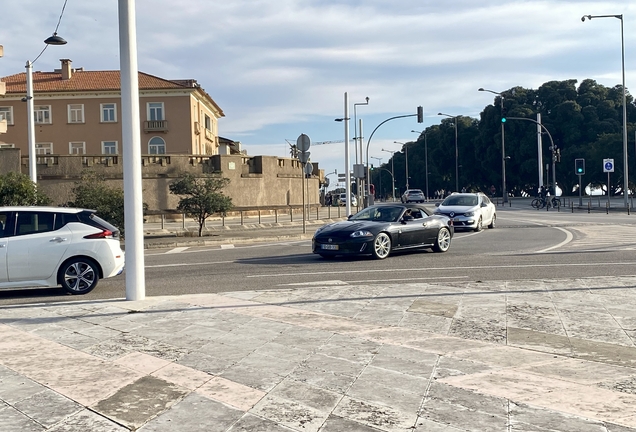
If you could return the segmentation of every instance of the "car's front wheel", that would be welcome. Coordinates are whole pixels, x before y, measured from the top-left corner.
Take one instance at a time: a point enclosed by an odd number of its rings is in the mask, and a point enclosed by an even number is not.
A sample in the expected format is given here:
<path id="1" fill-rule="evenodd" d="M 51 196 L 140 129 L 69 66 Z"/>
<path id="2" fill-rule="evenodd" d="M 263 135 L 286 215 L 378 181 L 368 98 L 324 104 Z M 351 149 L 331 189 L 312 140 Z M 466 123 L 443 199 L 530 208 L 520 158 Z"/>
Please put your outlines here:
<path id="1" fill-rule="evenodd" d="M 483 230 L 483 220 L 481 216 L 480 216 L 478 220 L 475 228 L 474 231 L 479 232 Z"/>
<path id="2" fill-rule="evenodd" d="M 488 226 L 489 229 L 491 229 L 495 228 L 496 224 L 496 214 L 493 214 L 491 222 Z"/>
<path id="3" fill-rule="evenodd" d="M 388 234 L 383 232 L 378 234 L 375 238 L 373 242 L 373 257 L 377 259 L 385 259 L 389 254 L 391 250 L 391 239 Z"/>
<path id="4" fill-rule="evenodd" d="M 432 249 L 436 252 L 446 252 L 450 248 L 451 240 L 451 236 L 450 232 L 447 227 L 442 227 L 438 232 L 437 239 Z"/>
<path id="5" fill-rule="evenodd" d="M 99 279 L 99 271 L 96 263 L 92 260 L 88 258 L 75 258 L 66 262 L 60 267 L 58 275 L 58 280 L 64 290 L 72 295 L 86 294 L 93 290 L 97 284 Z"/>

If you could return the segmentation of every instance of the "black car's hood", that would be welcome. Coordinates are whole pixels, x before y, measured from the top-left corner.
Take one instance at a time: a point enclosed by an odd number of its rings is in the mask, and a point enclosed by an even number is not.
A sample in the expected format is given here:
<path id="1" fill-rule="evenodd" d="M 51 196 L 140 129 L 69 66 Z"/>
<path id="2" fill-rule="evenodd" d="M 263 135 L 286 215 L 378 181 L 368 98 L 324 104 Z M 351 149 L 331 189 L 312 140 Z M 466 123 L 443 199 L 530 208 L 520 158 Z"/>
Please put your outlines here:
<path id="1" fill-rule="evenodd" d="M 381 227 L 388 225 L 391 222 L 364 221 L 346 220 L 329 224 L 325 226 L 317 232 L 317 235 L 328 235 L 332 233 L 351 233 L 360 230 L 364 230 L 364 229 L 372 231 L 376 230 Z"/>

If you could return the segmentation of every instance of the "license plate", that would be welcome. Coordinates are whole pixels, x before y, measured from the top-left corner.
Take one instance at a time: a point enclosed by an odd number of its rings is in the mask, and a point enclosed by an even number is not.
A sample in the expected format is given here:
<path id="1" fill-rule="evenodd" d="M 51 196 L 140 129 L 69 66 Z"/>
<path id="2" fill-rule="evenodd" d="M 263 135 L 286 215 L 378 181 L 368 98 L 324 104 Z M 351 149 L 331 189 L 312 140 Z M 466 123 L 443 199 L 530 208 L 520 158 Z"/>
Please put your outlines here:
<path id="1" fill-rule="evenodd" d="M 453 222 L 460 222 L 460 219 L 459 218 L 455 218 L 451 220 L 453 220 Z"/>
<path id="2" fill-rule="evenodd" d="M 328 244 L 322 244 L 321 247 L 321 249 L 326 250 L 338 250 L 338 245 Z"/>

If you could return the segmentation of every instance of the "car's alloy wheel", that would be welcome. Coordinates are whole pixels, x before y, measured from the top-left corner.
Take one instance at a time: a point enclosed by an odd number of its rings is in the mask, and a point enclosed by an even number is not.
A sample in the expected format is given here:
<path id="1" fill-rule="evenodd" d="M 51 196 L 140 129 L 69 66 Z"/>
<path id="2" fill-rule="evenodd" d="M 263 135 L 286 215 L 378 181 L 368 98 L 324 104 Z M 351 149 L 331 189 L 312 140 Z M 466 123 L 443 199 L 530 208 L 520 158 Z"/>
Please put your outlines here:
<path id="1" fill-rule="evenodd" d="M 373 245 L 373 254 L 374 258 L 378 259 L 382 259 L 386 258 L 389 254 L 391 250 L 391 239 L 388 234 L 382 232 L 377 235 L 374 240 Z"/>
<path id="2" fill-rule="evenodd" d="M 58 279 L 64 290 L 73 295 L 84 294 L 88 293 L 94 289 L 99 279 L 99 274 L 97 266 L 91 259 L 85 258 L 75 258 L 65 263 L 59 269 Z"/>
<path id="3" fill-rule="evenodd" d="M 495 228 L 496 224 L 496 214 L 493 214 L 491 222 L 488 226 L 489 229 L 491 229 Z"/>
<path id="4" fill-rule="evenodd" d="M 477 224 L 474 230 L 477 232 L 478 232 L 482 231 L 483 227 L 483 221 L 481 216 L 480 216 L 477 222 Z"/>
<path id="5" fill-rule="evenodd" d="M 436 241 L 432 249 L 436 252 L 446 252 L 450 248 L 451 240 L 451 236 L 450 231 L 445 227 L 443 227 L 439 230 Z"/>

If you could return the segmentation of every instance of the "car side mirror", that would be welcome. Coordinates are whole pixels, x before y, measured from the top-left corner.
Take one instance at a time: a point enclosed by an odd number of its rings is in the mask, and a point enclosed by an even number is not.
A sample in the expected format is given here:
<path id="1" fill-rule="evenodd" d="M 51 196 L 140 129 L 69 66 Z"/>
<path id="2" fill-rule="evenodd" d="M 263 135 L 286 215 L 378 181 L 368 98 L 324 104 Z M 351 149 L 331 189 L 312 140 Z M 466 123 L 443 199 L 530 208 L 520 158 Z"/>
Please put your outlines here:
<path id="1" fill-rule="evenodd" d="M 347 216 L 347 219 L 350 220 L 351 219 L 353 215 L 351 214 Z"/>
<path id="2" fill-rule="evenodd" d="M 440 203 L 435 203 L 435 207 L 439 207 L 440 205 Z"/>
<path id="3" fill-rule="evenodd" d="M 481 203 L 481 207 L 487 207 L 487 204 L 483 202 Z"/>

